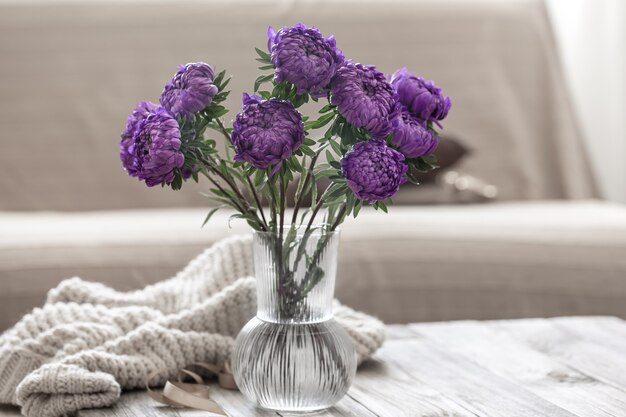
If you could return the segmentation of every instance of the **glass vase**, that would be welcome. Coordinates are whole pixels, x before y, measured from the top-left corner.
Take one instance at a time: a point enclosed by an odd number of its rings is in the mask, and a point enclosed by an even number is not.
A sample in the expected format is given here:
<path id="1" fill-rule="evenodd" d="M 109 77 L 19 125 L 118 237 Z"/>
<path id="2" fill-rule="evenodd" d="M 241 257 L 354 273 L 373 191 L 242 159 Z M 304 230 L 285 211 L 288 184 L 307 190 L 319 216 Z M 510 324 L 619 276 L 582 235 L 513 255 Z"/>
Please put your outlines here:
<path id="1" fill-rule="evenodd" d="M 333 303 L 339 239 L 339 232 L 320 227 L 306 230 L 295 228 L 288 229 L 283 233 L 255 232 L 253 247 L 255 273 L 257 280 L 257 314 L 241 331 L 237 338 L 232 361 L 232 368 L 238 387 L 247 398 L 264 408 L 284 412 L 310 412 L 327 408 L 338 402 L 349 389 L 356 371 L 356 353 L 351 339 L 346 332 L 333 318 Z"/>

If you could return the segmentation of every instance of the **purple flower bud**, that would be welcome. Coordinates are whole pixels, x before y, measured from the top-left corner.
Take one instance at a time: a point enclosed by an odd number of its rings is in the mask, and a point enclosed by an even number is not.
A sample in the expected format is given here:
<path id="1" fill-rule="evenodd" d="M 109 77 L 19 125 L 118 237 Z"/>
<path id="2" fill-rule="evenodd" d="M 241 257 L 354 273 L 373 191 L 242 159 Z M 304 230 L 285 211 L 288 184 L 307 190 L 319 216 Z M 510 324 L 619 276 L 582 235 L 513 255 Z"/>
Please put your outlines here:
<path id="1" fill-rule="evenodd" d="M 218 91 L 217 87 L 213 83 L 214 71 L 208 64 L 200 62 L 201 63 L 191 63 L 179 66 L 179 69 L 171 81 L 165 87 L 161 95 L 160 100 L 161 105 L 171 114 L 176 117 L 180 115 L 191 118 L 192 114 L 201 110 L 208 106 Z"/>
<path id="2" fill-rule="evenodd" d="M 331 86 L 331 103 L 336 106 L 343 117 L 355 128 L 365 128 L 369 134 L 376 138 L 384 138 L 392 129 L 392 121 L 396 117 L 399 109 L 393 89 L 382 73 L 376 70 L 374 66 L 364 66 L 360 64 L 348 64 L 338 70 Z"/>
<path id="3" fill-rule="evenodd" d="M 308 92 L 315 96 L 323 96 L 327 87 L 335 73 L 344 64 L 344 57 L 341 51 L 337 48 L 334 37 L 324 38 L 316 27 L 307 28 L 304 24 L 299 23 L 292 27 L 285 27 L 275 33 L 271 27 L 268 30 L 268 47 L 275 70 L 275 82 L 287 81 L 295 85 L 299 95 Z"/>
<path id="4" fill-rule="evenodd" d="M 425 81 L 422 77 L 417 77 L 405 68 L 401 68 L 394 73 L 391 78 L 391 83 L 398 95 L 399 101 L 405 106 L 417 117 L 424 121 L 432 121 L 436 122 L 444 119 L 447 115 L 451 106 L 451 101 L 449 97 L 443 95 L 441 89 L 435 85 L 432 81 Z"/>
<path id="5" fill-rule="evenodd" d="M 120 157 L 123 166 L 129 175 L 144 181 L 150 187 L 164 183 L 169 184 L 174 180 L 174 169 L 184 167 L 184 155 L 179 151 L 181 144 L 181 134 L 177 121 L 163 108 L 149 102 L 141 102 L 129 116 L 126 128 L 121 136 L 120 149 Z"/>
<path id="6" fill-rule="evenodd" d="M 243 111 L 237 115 L 233 124 L 232 142 L 237 152 L 234 160 L 242 160 L 247 162 L 259 169 L 264 169 L 272 165 L 281 163 L 285 159 L 289 158 L 293 153 L 304 141 L 304 127 L 301 115 L 294 107 L 291 102 L 279 100 L 275 98 L 264 100 L 257 96 L 250 96 L 244 93 L 243 98 Z"/>
<path id="7" fill-rule="evenodd" d="M 402 105 L 401 115 L 394 120 L 393 126 L 394 134 L 391 142 L 408 158 L 414 158 L 432 153 L 438 145 L 438 138 L 432 131 L 428 129 L 425 123 L 414 116 Z"/>
<path id="8" fill-rule="evenodd" d="M 382 139 L 371 139 L 367 141 L 355 144 L 352 149 L 345 154 L 341 161 L 342 175 L 346 178 L 348 187 L 352 190 L 357 198 L 371 203 L 388 198 L 396 194 L 400 185 L 408 180 L 404 177 L 409 167 L 403 163 L 404 157 L 401 153 L 389 147 Z"/>

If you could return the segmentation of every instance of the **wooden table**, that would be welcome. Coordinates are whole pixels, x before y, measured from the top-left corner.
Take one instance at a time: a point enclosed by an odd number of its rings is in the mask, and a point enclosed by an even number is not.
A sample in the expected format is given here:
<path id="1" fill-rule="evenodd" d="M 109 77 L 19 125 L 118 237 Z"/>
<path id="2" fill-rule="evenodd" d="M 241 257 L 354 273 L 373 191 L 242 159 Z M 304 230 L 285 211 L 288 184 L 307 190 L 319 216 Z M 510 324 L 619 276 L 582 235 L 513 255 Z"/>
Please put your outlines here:
<path id="1" fill-rule="evenodd" d="M 626 321 L 608 317 L 588 317 L 481 322 L 467 321 L 389 327 L 388 340 L 374 358 L 361 366 L 354 384 L 349 393 L 337 406 L 315 416 L 332 417 L 346 416 L 381 417 L 475 417 L 479 416 L 516 417 L 579 417 L 614 416 L 626 417 Z M 208 417 L 210 413 L 158 406 L 142 392 L 124 394 L 118 404 L 110 409 L 81 411 L 78 417 L 148 417 L 165 416 Z M 239 393 L 215 388 L 213 398 L 222 404 L 232 417 L 276 417 L 280 414 L 253 408 Z"/>

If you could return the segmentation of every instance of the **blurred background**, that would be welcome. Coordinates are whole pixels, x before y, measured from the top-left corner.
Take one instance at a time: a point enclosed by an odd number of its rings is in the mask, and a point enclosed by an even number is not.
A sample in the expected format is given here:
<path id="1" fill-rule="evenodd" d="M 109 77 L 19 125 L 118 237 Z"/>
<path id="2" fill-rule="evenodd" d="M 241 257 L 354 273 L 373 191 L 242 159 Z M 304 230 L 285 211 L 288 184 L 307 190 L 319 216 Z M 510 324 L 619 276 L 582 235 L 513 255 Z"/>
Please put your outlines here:
<path id="1" fill-rule="evenodd" d="M 180 64 L 202 60 L 231 75 L 228 124 L 240 108 L 241 93 L 250 92 L 257 74 L 254 47 L 265 48 L 267 26 L 281 27 L 299 22 L 318 27 L 326 36 L 334 34 L 345 56 L 389 74 L 402 66 L 436 83 L 454 102 L 437 152 L 442 169 L 423 177 L 421 187 L 405 185 L 389 215 L 368 211 L 344 225 L 337 293 L 341 301 L 392 322 L 464 319 L 485 319 L 587 314 L 626 315 L 626 119 L 626 3 L 621 0 L 157 0 L 0 0 L 0 331 L 44 300 L 46 292 L 63 279 L 76 275 L 128 291 L 171 276 L 205 248 L 223 237 L 248 231 L 244 224 L 227 222 L 228 212 L 217 216 L 201 230 L 208 202 L 200 193 L 207 184 L 186 184 L 180 192 L 151 188 L 126 175 L 119 162 L 119 138 L 128 114 L 139 100 L 155 101 Z"/>

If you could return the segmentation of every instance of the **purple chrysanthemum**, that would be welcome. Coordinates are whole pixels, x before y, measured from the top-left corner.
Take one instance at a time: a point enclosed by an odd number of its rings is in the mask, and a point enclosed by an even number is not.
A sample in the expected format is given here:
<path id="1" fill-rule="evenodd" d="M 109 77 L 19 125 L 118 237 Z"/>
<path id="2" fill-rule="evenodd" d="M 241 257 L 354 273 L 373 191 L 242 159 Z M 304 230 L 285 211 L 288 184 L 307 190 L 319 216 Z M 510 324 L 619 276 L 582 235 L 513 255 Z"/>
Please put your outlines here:
<path id="1" fill-rule="evenodd" d="M 140 123 L 147 118 L 150 113 L 155 111 L 158 107 L 155 103 L 143 101 L 137 104 L 136 108 L 128 116 L 125 130 L 121 133 L 120 150 L 120 157 L 123 166 L 129 175 L 133 176 L 137 176 L 137 172 L 133 165 L 134 159 L 134 155 L 128 151 L 134 144 L 134 135 Z"/>
<path id="2" fill-rule="evenodd" d="M 299 23 L 292 27 L 285 27 L 276 32 L 269 26 L 268 31 L 268 47 L 275 70 L 275 82 L 287 81 L 295 85 L 297 89 L 297 94 L 308 92 L 315 96 L 321 96 L 325 94 L 325 89 L 336 72 L 344 64 L 344 57 L 341 51 L 336 46 L 336 42 L 333 36 L 324 38 L 318 29 L 314 27 L 308 28 L 303 24 Z"/>
<path id="3" fill-rule="evenodd" d="M 179 66 L 179 70 L 172 79 L 165 87 L 161 95 L 160 100 L 161 105 L 171 114 L 176 117 L 180 115 L 190 118 L 192 114 L 201 110 L 208 106 L 218 91 L 217 87 L 213 83 L 214 72 L 211 66 L 205 63 L 191 63 Z"/>
<path id="4" fill-rule="evenodd" d="M 120 157 L 123 165 L 129 175 L 145 181 L 149 187 L 164 183 L 169 184 L 174 180 L 174 169 L 183 167 L 184 161 L 184 155 L 179 151 L 181 144 L 181 134 L 177 121 L 163 108 L 148 102 L 140 102 L 128 118 L 127 126 L 121 136 L 120 149 Z"/>
<path id="5" fill-rule="evenodd" d="M 304 127 L 301 115 L 294 107 L 291 102 L 275 99 L 263 100 L 257 96 L 250 96 L 244 93 L 243 98 L 243 111 L 237 115 L 233 124 L 232 141 L 237 153 L 234 160 L 242 160 L 247 162 L 259 169 L 264 169 L 275 164 L 279 164 L 283 160 L 289 157 L 304 142 Z"/>
<path id="6" fill-rule="evenodd" d="M 371 203 L 388 198 L 396 194 L 400 185 L 408 180 L 404 177 L 409 167 L 403 163 L 404 157 L 401 153 L 389 147 L 382 139 L 371 139 L 367 141 L 355 144 L 351 150 L 345 154 L 341 161 L 342 175 L 347 179 L 347 184 L 357 198 Z"/>
<path id="7" fill-rule="evenodd" d="M 391 142 L 408 158 L 414 158 L 432 153 L 438 145 L 438 138 L 432 131 L 428 129 L 425 123 L 413 115 L 402 105 L 401 115 L 394 120 L 393 127 L 394 134 Z"/>
<path id="8" fill-rule="evenodd" d="M 374 66 L 366 66 L 359 64 L 348 64 L 337 71 L 336 75 L 331 85 L 331 103 L 338 107 L 340 114 L 355 128 L 365 128 L 374 138 L 384 138 L 392 129 L 392 121 L 397 116 L 398 108 L 397 101 L 393 89 L 382 73 L 376 70 Z"/>
<path id="9" fill-rule="evenodd" d="M 416 116 L 422 120 L 438 122 L 446 117 L 451 107 L 451 101 L 449 97 L 443 95 L 441 89 L 435 85 L 432 81 L 425 81 L 422 77 L 417 77 L 405 68 L 401 68 L 394 73 L 391 78 L 391 83 L 398 95 L 399 101 L 411 111 Z"/>

